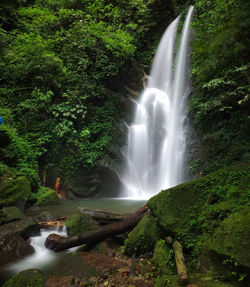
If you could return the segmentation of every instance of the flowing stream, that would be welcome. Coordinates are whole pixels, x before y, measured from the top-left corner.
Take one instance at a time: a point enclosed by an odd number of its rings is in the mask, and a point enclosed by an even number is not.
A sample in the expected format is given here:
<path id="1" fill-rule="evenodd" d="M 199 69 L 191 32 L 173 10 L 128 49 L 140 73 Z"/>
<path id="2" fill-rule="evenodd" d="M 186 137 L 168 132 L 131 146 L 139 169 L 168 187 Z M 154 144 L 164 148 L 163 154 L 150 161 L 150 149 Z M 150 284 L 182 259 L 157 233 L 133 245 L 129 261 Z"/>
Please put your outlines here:
<path id="1" fill-rule="evenodd" d="M 187 114 L 187 98 L 190 92 L 190 87 L 188 79 L 188 53 L 190 34 L 189 24 L 192 18 L 193 10 L 193 6 L 191 6 L 188 11 L 182 31 L 180 42 L 176 54 L 176 32 L 180 16 L 169 25 L 161 40 L 155 56 L 147 86 L 136 105 L 135 115 L 133 123 L 128 127 L 128 146 L 126 156 L 126 170 L 122 180 L 124 185 L 123 196 L 134 199 L 148 198 L 159 192 L 160 190 L 172 187 L 184 181 L 185 177 L 184 168 L 185 164 L 186 136 L 188 127 Z"/>
<path id="2" fill-rule="evenodd" d="M 46 272 L 53 272 L 59 260 L 68 253 L 72 252 L 79 247 L 76 247 L 63 251 L 57 253 L 46 248 L 44 245 L 46 239 L 49 234 L 54 233 L 58 234 L 62 236 L 67 236 L 66 229 L 65 228 L 57 230 L 46 230 L 42 229 L 40 235 L 31 237 L 29 240 L 34 249 L 34 253 L 23 258 L 0 267 L 0 286 L 13 275 L 30 268 L 36 268 Z M 145 204 L 145 201 L 124 200 L 108 198 L 104 199 L 88 199 L 66 200 L 61 205 L 55 206 L 48 206 L 37 208 L 33 208 L 26 213 L 26 215 L 33 217 L 38 215 L 45 211 L 50 213 L 53 218 L 70 215 L 79 211 L 79 208 L 85 207 L 102 209 L 113 212 L 122 213 L 130 213 L 134 211 Z"/>

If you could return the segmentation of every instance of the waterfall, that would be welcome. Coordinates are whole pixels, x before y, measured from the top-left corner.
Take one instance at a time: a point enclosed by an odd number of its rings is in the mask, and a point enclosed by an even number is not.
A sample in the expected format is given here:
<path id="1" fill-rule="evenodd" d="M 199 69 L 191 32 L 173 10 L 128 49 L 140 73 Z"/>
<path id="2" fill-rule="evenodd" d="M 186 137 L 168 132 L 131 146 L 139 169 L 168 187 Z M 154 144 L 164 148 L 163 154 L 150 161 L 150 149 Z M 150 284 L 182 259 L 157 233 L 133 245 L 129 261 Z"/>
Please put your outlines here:
<path id="1" fill-rule="evenodd" d="M 134 120 L 128 128 L 128 139 L 126 157 L 126 170 L 122 178 L 122 181 L 124 185 L 123 196 L 135 199 L 149 198 L 163 189 L 170 188 L 184 181 L 184 170 L 186 143 L 187 123 L 187 99 L 189 92 L 188 69 L 187 53 L 190 34 L 189 26 L 193 12 L 193 6 L 191 6 L 187 14 L 183 28 L 180 42 L 177 53 L 175 53 L 176 32 L 179 20 L 178 16 L 169 26 L 163 35 L 156 53 L 147 85 L 138 102 L 135 103 L 135 115 Z"/>

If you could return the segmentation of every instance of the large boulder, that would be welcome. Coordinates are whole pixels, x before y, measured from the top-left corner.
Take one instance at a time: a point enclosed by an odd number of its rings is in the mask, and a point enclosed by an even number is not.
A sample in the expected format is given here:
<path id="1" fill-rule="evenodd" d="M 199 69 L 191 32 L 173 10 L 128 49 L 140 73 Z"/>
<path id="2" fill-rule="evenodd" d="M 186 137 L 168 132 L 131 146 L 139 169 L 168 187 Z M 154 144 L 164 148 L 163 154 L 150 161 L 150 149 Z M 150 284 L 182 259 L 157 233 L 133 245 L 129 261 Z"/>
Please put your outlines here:
<path id="1" fill-rule="evenodd" d="M 18 274 L 10 278 L 3 286 L 4 287 L 25 287 L 23 286 L 30 287 L 45 287 L 44 280 L 45 282 L 45 274 L 41 271 L 37 269 L 31 269 L 20 272 L 19 274 Z"/>
<path id="2" fill-rule="evenodd" d="M 34 252 L 34 250 L 32 246 L 19 235 L 17 234 L 8 234 L 8 235 L 0 237 L 0 266 L 19 259 Z"/>
<path id="3" fill-rule="evenodd" d="M 238 275 L 234 278 L 239 279 L 245 284 L 250 272 L 246 269 L 250 267 L 250 257 L 246 254 L 250 254 L 249 243 L 249 208 L 246 208 L 250 200 L 249 186 L 250 186 L 250 164 L 241 164 L 239 165 L 219 170 L 204 177 L 196 179 L 161 192 L 148 201 L 148 205 L 152 213 L 155 217 L 166 233 L 175 237 L 181 242 L 184 251 L 188 253 L 188 265 L 191 268 L 196 268 L 198 263 L 200 269 L 203 269 L 201 257 L 204 255 L 204 250 L 210 250 L 209 254 L 213 257 L 215 253 L 222 255 L 217 261 L 222 265 L 224 261 L 230 259 L 233 266 L 230 272 Z M 218 264 L 210 269 L 217 272 L 221 275 L 231 280 L 223 270 L 217 268 Z M 244 277 L 238 274 L 239 270 L 236 270 L 238 265 L 242 265 L 245 273 Z M 206 267 L 204 270 L 209 271 Z"/>
<path id="4" fill-rule="evenodd" d="M 98 166 L 89 172 L 83 169 L 79 169 L 71 178 L 71 179 L 66 182 L 65 183 L 66 188 L 76 196 L 79 197 L 117 197 L 120 191 L 120 181 L 116 173 L 112 170 L 106 167 L 102 166 Z"/>

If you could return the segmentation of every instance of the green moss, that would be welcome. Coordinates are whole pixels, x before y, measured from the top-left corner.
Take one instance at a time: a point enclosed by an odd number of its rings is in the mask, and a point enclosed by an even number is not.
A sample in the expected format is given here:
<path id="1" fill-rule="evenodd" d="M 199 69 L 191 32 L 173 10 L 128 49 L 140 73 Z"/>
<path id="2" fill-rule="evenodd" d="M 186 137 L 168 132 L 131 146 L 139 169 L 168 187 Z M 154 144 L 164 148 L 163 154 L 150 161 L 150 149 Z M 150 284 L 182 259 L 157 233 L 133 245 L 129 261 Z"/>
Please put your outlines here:
<path id="1" fill-rule="evenodd" d="M 31 270 L 26 270 L 21 272 L 17 275 L 14 276 L 7 281 L 3 286 L 4 287 L 44 287 L 44 279 L 45 275 L 40 270 L 36 269 L 29 269 Z"/>
<path id="2" fill-rule="evenodd" d="M 240 264 L 250 268 L 250 244 L 249 246 L 250 238 L 250 207 L 248 207 L 234 214 L 227 218 L 222 222 L 221 226 L 216 229 L 212 237 L 211 241 L 209 245 L 210 249 L 215 251 L 219 254 L 227 255 L 237 260 Z"/>
<path id="3" fill-rule="evenodd" d="M 24 201 L 28 199 L 31 195 L 31 188 L 30 183 L 26 177 L 24 176 L 19 176 L 19 177 L 3 182 L 0 186 L 0 204 L 3 205 L 9 205 L 13 204 L 17 201 L 23 200 Z"/>
<path id="4" fill-rule="evenodd" d="M 1 217 L 0 218 L 0 225 L 3 224 L 16 220 L 21 219 L 25 216 L 24 215 L 23 213 L 19 208 L 15 207 L 6 207 L 2 209 L 0 213 Z"/>
<path id="5" fill-rule="evenodd" d="M 86 231 L 95 229 L 97 226 L 96 222 L 94 220 L 90 215 L 86 214 L 77 213 L 67 217 L 66 222 L 67 234 L 70 235 L 74 235 L 82 233 Z"/>
<path id="6" fill-rule="evenodd" d="M 41 187 L 37 195 L 38 199 L 36 205 L 39 206 L 56 205 L 60 203 L 60 200 L 57 195 L 55 191 L 49 188 Z"/>
<path id="7" fill-rule="evenodd" d="M 160 275 L 173 275 L 175 270 L 174 259 L 173 253 L 173 249 L 169 247 L 163 239 L 159 239 L 161 240 L 158 240 L 155 246 L 154 251 L 153 260 L 156 268 Z"/>
<path id="8" fill-rule="evenodd" d="M 139 255 L 144 254 L 150 252 L 152 252 L 155 244 L 160 238 L 161 231 L 156 219 L 153 216 L 149 215 L 145 215 L 142 219 L 133 230 L 129 233 L 128 237 L 125 241 L 124 252 L 128 255 Z"/>
<path id="9" fill-rule="evenodd" d="M 222 220 L 231 214 L 232 212 L 241 210 L 250 201 L 250 193 L 249 189 L 250 181 L 250 168 L 249 164 L 235 166 L 217 171 L 208 175 L 177 186 L 173 188 L 163 191 L 153 197 L 148 201 L 148 205 L 154 216 L 156 216 L 161 225 L 167 232 L 174 233 L 182 242 L 186 248 L 195 248 L 200 245 L 198 242 L 202 233 L 212 233 Z"/>

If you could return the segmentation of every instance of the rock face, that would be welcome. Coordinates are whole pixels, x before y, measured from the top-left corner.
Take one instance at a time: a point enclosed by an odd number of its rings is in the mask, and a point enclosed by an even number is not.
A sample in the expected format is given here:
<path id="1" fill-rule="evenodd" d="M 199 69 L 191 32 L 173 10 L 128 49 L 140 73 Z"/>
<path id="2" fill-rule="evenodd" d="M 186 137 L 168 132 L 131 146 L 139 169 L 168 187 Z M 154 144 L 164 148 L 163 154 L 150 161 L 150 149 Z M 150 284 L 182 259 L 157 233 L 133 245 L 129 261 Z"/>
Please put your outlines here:
<path id="1" fill-rule="evenodd" d="M 119 193 L 120 189 L 120 181 L 118 177 L 115 172 L 106 167 L 98 166 L 89 173 L 84 170 L 79 169 L 71 179 L 67 182 L 65 184 L 68 190 L 72 192 L 75 196 L 80 197 L 117 197 Z"/>
<path id="2" fill-rule="evenodd" d="M 0 266 L 19 259 L 34 252 L 34 248 L 19 235 L 17 234 L 8 234 L 10 235 L 2 236 L 0 238 Z"/>
<path id="3" fill-rule="evenodd" d="M 83 233 L 86 231 L 92 230 L 97 228 L 97 225 L 93 218 L 89 215 L 87 214 L 83 214 L 77 213 L 67 217 L 66 222 L 67 235 L 76 235 L 82 233 Z"/>

